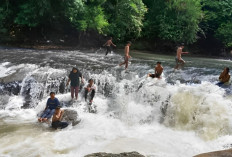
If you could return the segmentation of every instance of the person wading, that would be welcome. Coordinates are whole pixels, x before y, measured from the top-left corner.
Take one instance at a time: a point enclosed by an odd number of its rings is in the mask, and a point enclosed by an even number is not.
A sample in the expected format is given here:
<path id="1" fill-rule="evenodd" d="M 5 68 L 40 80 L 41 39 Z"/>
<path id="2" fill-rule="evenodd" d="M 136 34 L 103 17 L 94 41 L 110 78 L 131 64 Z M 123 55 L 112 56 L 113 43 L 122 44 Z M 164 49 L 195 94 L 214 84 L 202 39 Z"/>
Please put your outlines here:
<path id="1" fill-rule="evenodd" d="M 79 85 L 80 83 L 79 78 L 81 78 L 82 83 L 84 82 L 83 79 L 82 73 L 75 67 L 74 66 L 71 72 L 70 71 L 68 82 L 67 80 L 66 86 L 68 86 L 70 81 L 71 81 L 71 96 L 73 100 L 74 98 L 74 92 L 75 94 L 76 101 L 78 99 Z"/>
<path id="2" fill-rule="evenodd" d="M 129 58 L 131 58 L 130 54 L 129 56 L 130 47 L 132 43 L 129 41 L 128 41 L 126 46 L 125 47 L 124 51 L 125 53 L 124 62 L 120 63 L 119 66 L 123 65 L 124 63 L 125 65 L 125 69 L 129 68 L 128 67 Z"/>

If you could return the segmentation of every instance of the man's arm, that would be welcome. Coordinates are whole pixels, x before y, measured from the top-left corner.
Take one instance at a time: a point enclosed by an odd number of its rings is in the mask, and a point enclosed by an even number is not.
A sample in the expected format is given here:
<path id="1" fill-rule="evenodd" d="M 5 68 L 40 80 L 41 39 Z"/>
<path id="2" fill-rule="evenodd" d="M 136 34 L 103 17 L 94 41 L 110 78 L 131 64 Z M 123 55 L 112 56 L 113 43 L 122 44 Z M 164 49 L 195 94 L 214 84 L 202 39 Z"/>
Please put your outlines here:
<path id="1" fill-rule="evenodd" d="M 154 74 L 158 73 L 157 72 L 157 67 L 155 67 L 155 73 Z"/>
<path id="2" fill-rule="evenodd" d="M 81 82 L 84 83 L 83 76 L 81 72 L 79 70 L 79 74 L 81 78 Z"/>
<path id="3" fill-rule="evenodd" d="M 60 103 L 58 99 L 56 97 L 56 106 L 60 105 Z"/>
<path id="4" fill-rule="evenodd" d="M 49 100 L 48 98 L 45 109 L 43 110 L 46 110 L 48 108 L 49 104 Z"/>
<path id="5" fill-rule="evenodd" d="M 66 86 L 68 86 L 70 81 L 70 78 L 69 78 L 66 84 Z"/>
<path id="6" fill-rule="evenodd" d="M 163 66 L 161 69 L 161 73 L 160 74 L 164 73 L 163 72 Z"/>
<path id="7" fill-rule="evenodd" d="M 229 82 L 230 78 L 230 76 L 229 74 L 225 80 L 225 82 Z"/>
<path id="8" fill-rule="evenodd" d="M 59 122 L 61 120 L 64 112 L 64 110 L 61 110 L 59 114 Z"/>
<path id="9" fill-rule="evenodd" d="M 112 43 L 114 42 L 111 41 L 111 43 L 115 48 L 116 46 L 116 45 Z"/>
<path id="10" fill-rule="evenodd" d="M 125 56 L 129 57 L 129 46 L 126 46 L 125 49 Z"/>
<path id="11" fill-rule="evenodd" d="M 107 42 L 102 46 L 106 46 L 108 42 L 107 40 Z"/>

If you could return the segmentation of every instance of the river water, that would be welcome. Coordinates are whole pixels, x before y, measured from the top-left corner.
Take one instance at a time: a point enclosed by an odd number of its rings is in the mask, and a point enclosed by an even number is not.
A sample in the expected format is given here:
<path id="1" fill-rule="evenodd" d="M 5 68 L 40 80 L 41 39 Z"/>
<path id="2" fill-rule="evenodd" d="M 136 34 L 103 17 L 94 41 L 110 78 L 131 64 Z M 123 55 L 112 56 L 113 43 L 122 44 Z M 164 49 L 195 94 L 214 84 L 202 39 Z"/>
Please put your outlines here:
<path id="1" fill-rule="evenodd" d="M 157 55 L 132 51 L 129 68 L 127 71 L 117 65 L 124 59 L 120 53 L 112 53 L 104 58 L 104 50 L 98 50 L 94 52 L 52 50 L 52 51 L 21 49 L 1 49 L 0 50 L 0 157 L 53 156 L 82 157 L 90 153 L 99 152 L 119 153 L 123 152 L 136 151 L 148 157 L 189 157 L 204 152 L 232 148 L 232 98 L 230 85 L 220 89 L 215 84 L 222 69 L 226 66 L 231 67 L 232 62 L 228 60 L 197 58 L 182 56 L 186 61 L 186 65 L 183 70 L 174 71 L 175 61 L 173 56 Z M 77 111 L 82 121 L 77 126 L 70 126 L 62 130 L 52 130 L 48 124 L 41 124 L 37 122 L 37 115 L 44 107 L 51 91 L 57 92 L 56 96 L 65 108 L 69 108 Z M 79 102 L 69 103 L 71 99 L 69 87 L 65 87 L 68 75 L 73 66 L 77 66 L 83 74 L 86 82 L 89 78 L 93 78 L 97 86 L 97 91 L 94 102 L 98 113 L 89 113 L 81 93 L 79 95 Z M 161 61 L 164 68 L 164 73 L 161 80 L 146 78 L 147 73 L 152 72 L 157 61 Z"/>

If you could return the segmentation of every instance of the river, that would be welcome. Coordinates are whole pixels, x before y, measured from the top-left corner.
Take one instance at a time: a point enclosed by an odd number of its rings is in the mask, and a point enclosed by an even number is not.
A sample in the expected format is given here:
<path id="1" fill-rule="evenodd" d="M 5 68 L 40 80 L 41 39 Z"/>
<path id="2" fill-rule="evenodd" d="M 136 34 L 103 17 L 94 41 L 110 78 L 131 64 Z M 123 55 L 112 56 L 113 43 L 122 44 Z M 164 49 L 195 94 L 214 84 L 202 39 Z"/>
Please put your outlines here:
<path id="1" fill-rule="evenodd" d="M 190 157 L 204 152 L 232 148 L 232 88 L 228 86 L 221 88 L 215 85 L 221 72 L 225 66 L 232 67 L 232 60 L 212 59 L 183 56 L 186 61 L 185 67 L 181 70 L 174 71 L 175 61 L 173 56 L 151 54 L 132 51 L 129 67 L 127 71 L 117 65 L 124 59 L 120 53 L 112 53 L 105 57 L 102 49 L 92 52 L 57 50 L 5 49 L 0 50 L 0 157 L 34 157 L 53 156 L 82 157 L 90 153 L 101 152 L 117 153 L 135 151 L 149 157 Z M 62 130 L 53 130 L 46 124 L 37 123 L 37 115 L 44 107 L 51 91 L 57 92 L 56 96 L 63 105 L 63 108 L 69 108 L 77 111 L 82 121 L 77 126 L 70 126 Z M 89 113 L 81 93 L 79 93 L 79 101 L 70 104 L 70 88 L 65 86 L 68 74 L 74 65 L 82 72 L 86 83 L 89 78 L 93 78 L 97 86 L 97 92 L 93 103 L 96 105 L 97 113 Z M 161 61 L 164 68 L 163 78 L 159 80 L 146 77 L 147 73 L 152 72 L 157 61 Z"/>

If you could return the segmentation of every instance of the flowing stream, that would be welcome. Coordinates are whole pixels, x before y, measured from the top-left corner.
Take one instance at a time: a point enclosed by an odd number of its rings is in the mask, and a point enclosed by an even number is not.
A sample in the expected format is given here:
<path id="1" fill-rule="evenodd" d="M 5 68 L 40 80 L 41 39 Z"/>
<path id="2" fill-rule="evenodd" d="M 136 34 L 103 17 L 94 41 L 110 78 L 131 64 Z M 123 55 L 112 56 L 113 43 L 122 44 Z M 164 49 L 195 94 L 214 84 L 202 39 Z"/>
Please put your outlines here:
<path id="1" fill-rule="evenodd" d="M 82 157 L 90 153 L 101 152 L 117 153 L 135 151 L 149 157 L 190 157 L 204 152 L 232 148 L 232 89 L 229 85 L 222 88 L 215 85 L 221 72 L 225 66 L 232 67 L 232 61 L 228 60 L 212 59 L 183 56 L 186 61 L 186 65 L 182 70 L 174 71 L 175 61 L 174 56 L 157 55 L 132 51 L 129 67 L 127 71 L 117 65 L 124 59 L 121 53 L 112 53 L 105 57 L 104 50 L 100 49 L 94 52 L 51 50 L 53 51 L 22 49 L 10 49 L 0 48 L 0 157 L 36 157 L 53 156 Z M 63 108 L 70 108 L 77 111 L 82 120 L 77 126 L 69 126 L 62 130 L 53 130 L 48 124 L 41 124 L 37 122 L 37 115 L 44 107 L 51 91 L 57 92 L 56 96 L 63 105 Z M 77 66 L 82 73 L 86 83 L 89 78 L 93 78 L 97 87 L 97 92 L 94 99 L 94 105 L 96 105 L 97 113 L 89 113 L 83 98 L 83 90 L 79 95 L 79 101 L 71 104 L 70 87 L 65 86 L 69 73 L 73 66 Z M 147 73 L 154 71 L 154 67 L 157 61 L 161 61 L 164 68 L 164 72 L 161 80 L 146 78 Z"/>

